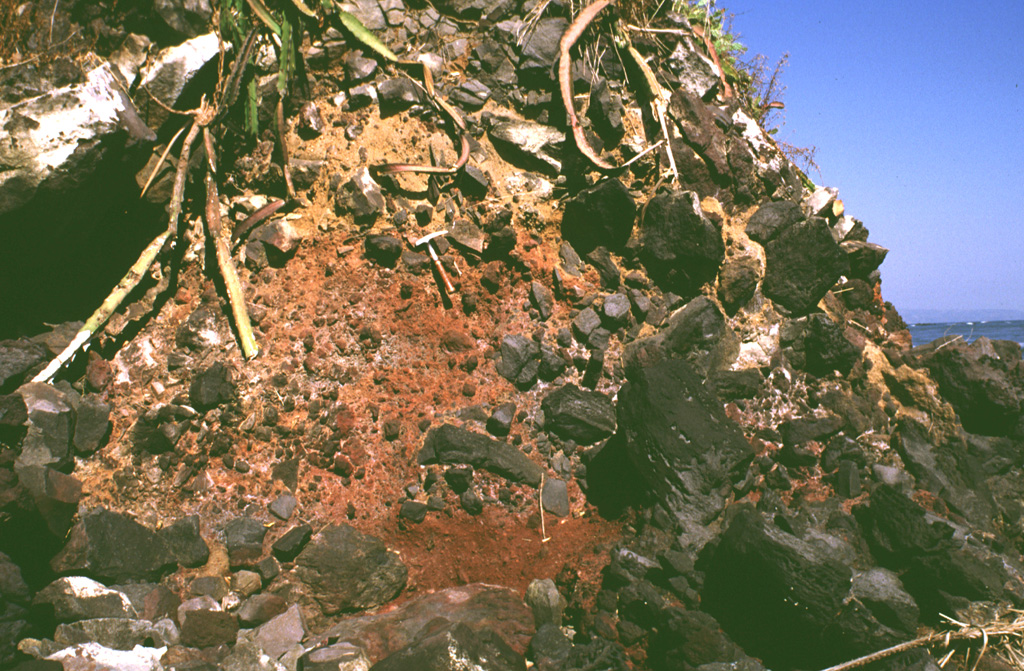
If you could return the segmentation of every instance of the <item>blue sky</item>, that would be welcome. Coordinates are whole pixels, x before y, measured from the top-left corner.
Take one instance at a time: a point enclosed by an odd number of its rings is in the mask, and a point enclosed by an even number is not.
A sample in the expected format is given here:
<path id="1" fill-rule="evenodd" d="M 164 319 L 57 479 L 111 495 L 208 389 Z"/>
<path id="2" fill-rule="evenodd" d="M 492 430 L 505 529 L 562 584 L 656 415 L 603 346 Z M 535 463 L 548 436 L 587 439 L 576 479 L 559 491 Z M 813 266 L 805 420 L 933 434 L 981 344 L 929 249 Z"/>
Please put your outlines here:
<path id="1" fill-rule="evenodd" d="M 732 27 L 751 55 L 761 53 L 773 64 L 787 51 L 790 63 L 783 75 L 785 123 L 777 137 L 797 146 L 816 146 L 821 175 L 810 175 L 818 184 L 837 187 L 848 213 L 864 222 L 871 232 L 871 240 L 892 250 L 882 267 L 883 295 L 899 309 L 1024 309 L 1024 2 L 1020 0 L 956 3 L 945 0 L 868 0 L 721 0 L 716 4 L 734 15 Z"/>

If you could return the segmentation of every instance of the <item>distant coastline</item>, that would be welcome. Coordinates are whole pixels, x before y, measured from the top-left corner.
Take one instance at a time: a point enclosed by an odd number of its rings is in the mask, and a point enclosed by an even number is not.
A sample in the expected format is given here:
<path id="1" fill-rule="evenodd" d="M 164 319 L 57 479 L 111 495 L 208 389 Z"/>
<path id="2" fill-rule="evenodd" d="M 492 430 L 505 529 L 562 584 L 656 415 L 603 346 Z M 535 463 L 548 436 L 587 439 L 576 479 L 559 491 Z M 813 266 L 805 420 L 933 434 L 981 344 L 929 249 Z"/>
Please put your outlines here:
<path id="1" fill-rule="evenodd" d="M 902 310 L 896 307 L 906 324 L 933 324 L 959 322 L 1007 321 L 1024 320 L 1024 310 L 1000 309 L 912 309 Z"/>

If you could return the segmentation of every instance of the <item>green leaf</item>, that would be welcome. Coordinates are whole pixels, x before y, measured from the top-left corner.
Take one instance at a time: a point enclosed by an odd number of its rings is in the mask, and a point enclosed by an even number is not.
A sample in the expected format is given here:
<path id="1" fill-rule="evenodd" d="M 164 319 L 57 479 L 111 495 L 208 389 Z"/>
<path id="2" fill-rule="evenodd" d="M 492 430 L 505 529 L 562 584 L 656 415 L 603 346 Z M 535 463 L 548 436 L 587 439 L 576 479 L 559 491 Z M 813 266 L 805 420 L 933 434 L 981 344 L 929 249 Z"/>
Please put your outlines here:
<path id="1" fill-rule="evenodd" d="M 338 17 L 345 28 L 365 46 L 372 50 L 385 59 L 392 62 L 398 62 L 398 57 L 386 46 L 381 42 L 377 36 L 363 25 L 355 16 L 348 12 L 344 11 L 340 11 Z"/>
<path id="2" fill-rule="evenodd" d="M 276 34 L 281 35 L 282 29 L 270 12 L 261 0 L 247 0 L 250 7 L 264 23 Z"/>

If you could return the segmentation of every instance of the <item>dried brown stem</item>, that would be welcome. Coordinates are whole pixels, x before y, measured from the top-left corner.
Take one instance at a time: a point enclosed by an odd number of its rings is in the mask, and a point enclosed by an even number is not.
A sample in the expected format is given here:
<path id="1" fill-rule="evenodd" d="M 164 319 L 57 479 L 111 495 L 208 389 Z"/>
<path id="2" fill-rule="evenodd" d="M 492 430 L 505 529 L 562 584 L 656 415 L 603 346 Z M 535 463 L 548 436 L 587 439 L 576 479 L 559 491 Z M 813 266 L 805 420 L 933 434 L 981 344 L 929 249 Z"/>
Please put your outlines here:
<path id="1" fill-rule="evenodd" d="M 428 66 L 424 63 L 413 61 L 398 61 L 398 65 L 422 68 L 423 83 L 416 82 L 425 92 L 430 102 L 436 107 L 443 111 L 455 128 L 459 137 L 460 149 L 460 155 L 456 163 L 449 167 L 403 163 L 392 163 L 374 167 L 375 172 L 385 175 L 407 172 L 437 174 L 456 174 L 467 164 L 470 153 L 470 146 L 466 132 L 466 125 L 458 111 L 437 95 L 433 83 L 433 78 Z"/>
<path id="2" fill-rule="evenodd" d="M 209 237 L 214 246 L 219 269 L 222 276 L 244 356 L 248 359 L 254 357 L 259 351 L 245 305 L 243 292 L 231 256 L 227 240 L 224 234 L 221 221 L 219 196 L 215 176 L 214 150 L 211 134 L 204 127 L 204 142 L 207 153 L 209 169 L 205 177 L 206 193 L 206 202 L 205 215 Z"/>
<path id="3" fill-rule="evenodd" d="M 589 24 L 595 19 L 598 13 L 610 4 L 614 0 L 600 0 L 584 8 L 563 35 L 560 42 L 559 71 L 560 90 L 576 143 L 581 153 L 596 166 L 604 170 L 616 170 L 615 166 L 603 160 L 591 147 L 586 137 L 575 110 L 571 77 L 571 58 L 570 51 Z"/>
<path id="4" fill-rule="evenodd" d="M 282 155 L 282 165 L 286 186 L 287 196 L 289 200 L 293 200 L 297 197 L 292 180 L 290 169 L 290 164 L 286 134 L 286 128 L 283 109 L 283 98 L 279 96 L 276 109 L 277 128 L 278 132 Z"/>
<path id="5" fill-rule="evenodd" d="M 275 200 L 259 209 L 243 221 L 232 233 L 232 242 L 236 243 L 244 238 L 248 233 L 252 229 L 279 210 L 287 203 L 283 200 Z"/>

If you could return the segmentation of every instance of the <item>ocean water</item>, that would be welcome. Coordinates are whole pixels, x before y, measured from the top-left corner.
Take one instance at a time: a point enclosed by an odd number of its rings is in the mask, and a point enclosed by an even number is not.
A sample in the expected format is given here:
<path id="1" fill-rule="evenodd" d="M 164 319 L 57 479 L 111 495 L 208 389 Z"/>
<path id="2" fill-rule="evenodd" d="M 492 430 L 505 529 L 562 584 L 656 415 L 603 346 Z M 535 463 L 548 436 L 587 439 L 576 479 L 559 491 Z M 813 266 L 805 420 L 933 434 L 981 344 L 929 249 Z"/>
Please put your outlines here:
<path id="1" fill-rule="evenodd" d="M 1021 343 L 1024 347 L 1024 320 L 988 320 L 981 321 L 940 322 L 932 323 L 910 323 L 908 327 L 913 339 L 913 345 L 917 346 L 926 344 L 945 335 L 959 335 L 969 342 L 973 341 L 982 336 L 995 340 L 1009 340 Z"/>

